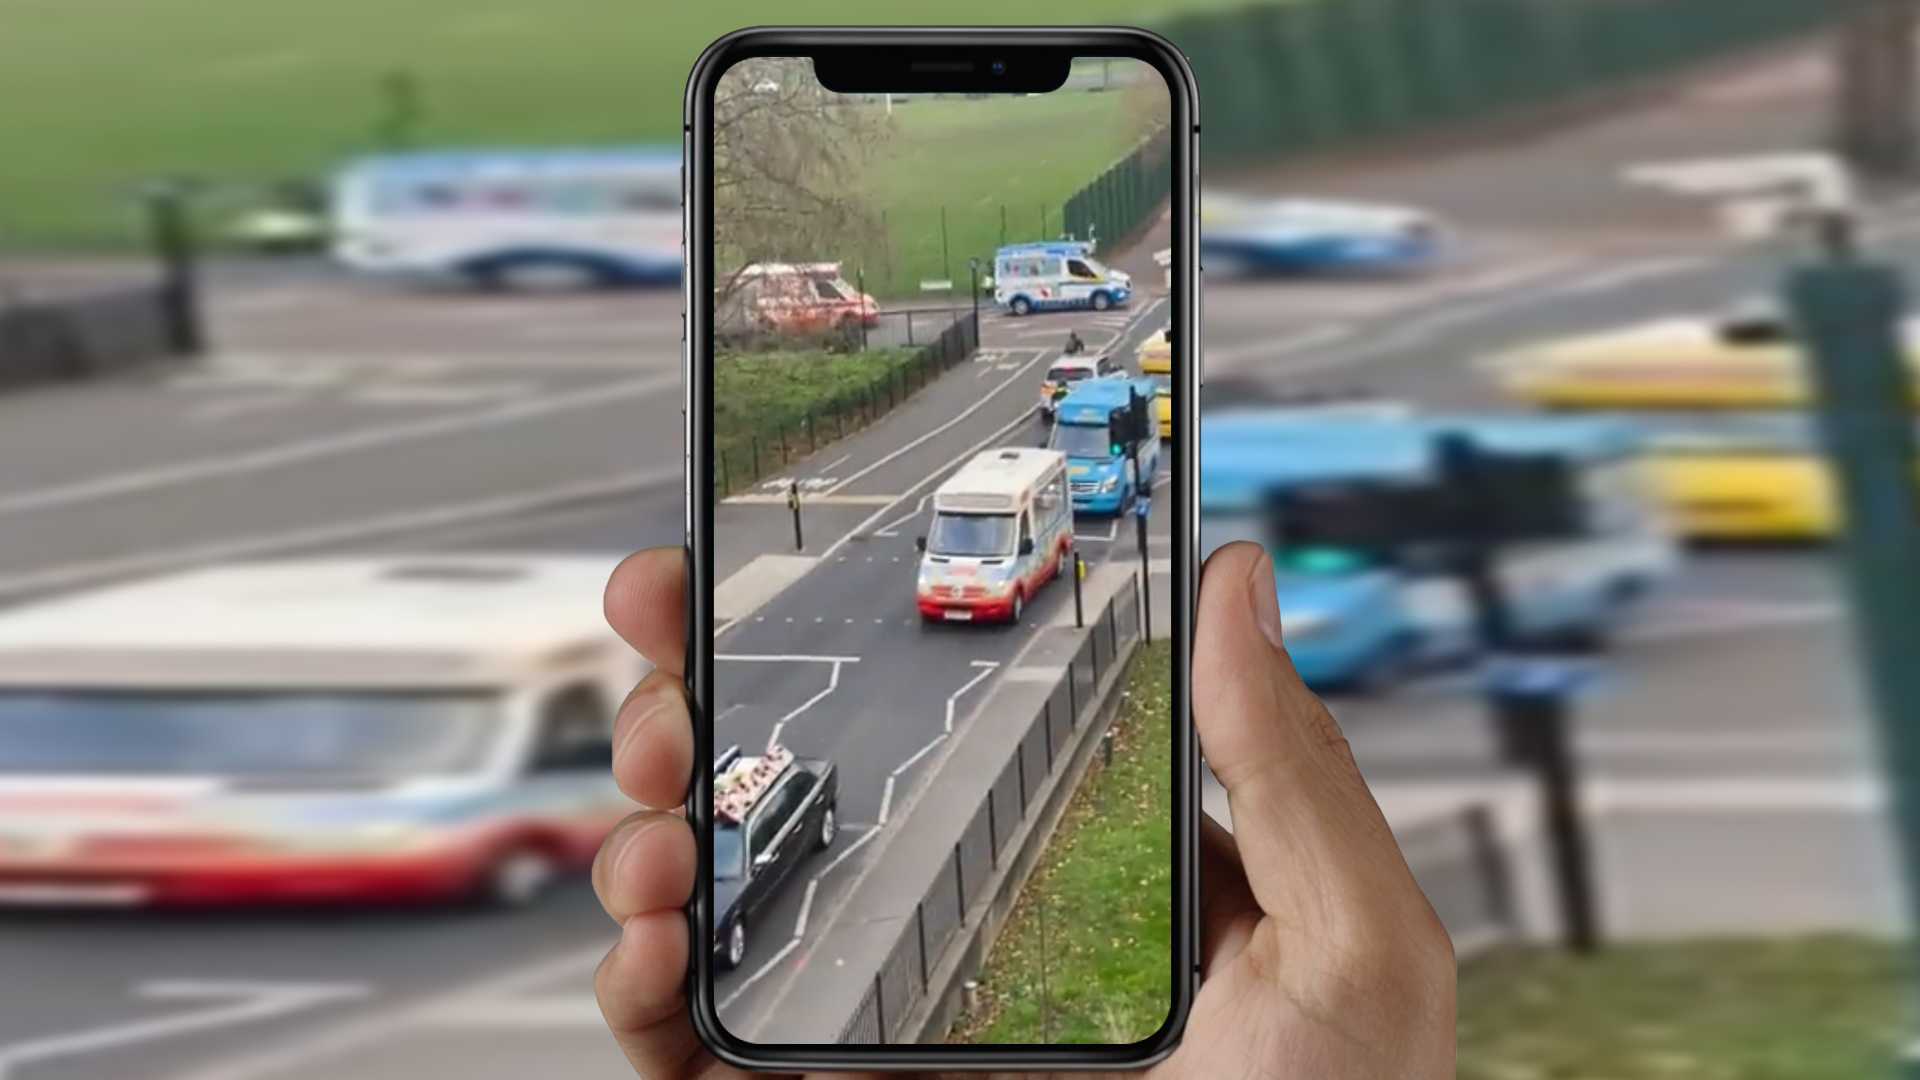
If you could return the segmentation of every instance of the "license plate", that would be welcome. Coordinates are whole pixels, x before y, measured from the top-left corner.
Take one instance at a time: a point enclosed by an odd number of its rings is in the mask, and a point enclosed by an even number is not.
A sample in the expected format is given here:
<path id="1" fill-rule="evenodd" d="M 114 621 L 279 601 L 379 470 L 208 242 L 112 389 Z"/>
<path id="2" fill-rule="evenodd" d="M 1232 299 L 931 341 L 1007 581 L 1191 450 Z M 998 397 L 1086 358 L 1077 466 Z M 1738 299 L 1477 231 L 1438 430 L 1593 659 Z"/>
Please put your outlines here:
<path id="1" fill-rule="evenodd" d="M 969 610 L 961 610 L 949 609 L 944 612 L 944 619 L 948 621 L 961 622 L 968 622 L 973 620 L 973 612 Z"/>
<path id="2" fill-rule="evenodd" d="M 143 886 L 132 884 L 74 885 L 49 883 L 0 883 L 0 906 L 65 906 L 120 907 L 137 905 L 145 901 L 149 893 Z"/>

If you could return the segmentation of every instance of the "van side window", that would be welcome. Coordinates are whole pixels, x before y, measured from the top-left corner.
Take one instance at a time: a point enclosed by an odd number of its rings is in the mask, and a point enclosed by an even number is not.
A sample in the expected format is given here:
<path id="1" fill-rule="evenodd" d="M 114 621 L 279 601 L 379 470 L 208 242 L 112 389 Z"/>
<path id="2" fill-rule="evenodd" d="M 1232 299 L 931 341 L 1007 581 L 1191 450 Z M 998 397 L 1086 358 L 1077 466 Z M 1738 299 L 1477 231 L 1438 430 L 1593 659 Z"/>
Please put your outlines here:
<path id="1" fill-rule="evenodd" d="M 833 283 L 824 279 L 814 279 L 814 284 L 819 297 L 824 300 L 835 301 L 847 299 Z"/>
<path id="2" fill-rule="evenodd" d="M 1068 272 L 1075 278 L 1090 280 L 1099 280 L 1098 276 L 1090 269 L 1086 263 L 1078 259 L 1068 259 L 1067 264 Z"/>
<path id="3" fill-rule="evenodd" d="M 1019 542 L 1023 546 L 1033 540 L 1032 516 L 1030 512 L 1023 512 L 1020 516 L 1020 525 Z"/>
<path id="4" fill-rule="evenodd" d="M 610 769 L 612 762 L 612 716 L 601 693 L 593 684 L 577 683 L 563 688 L 551 695 L 541 707 L 540 720 L 530 771 L 535 773 Z"/>

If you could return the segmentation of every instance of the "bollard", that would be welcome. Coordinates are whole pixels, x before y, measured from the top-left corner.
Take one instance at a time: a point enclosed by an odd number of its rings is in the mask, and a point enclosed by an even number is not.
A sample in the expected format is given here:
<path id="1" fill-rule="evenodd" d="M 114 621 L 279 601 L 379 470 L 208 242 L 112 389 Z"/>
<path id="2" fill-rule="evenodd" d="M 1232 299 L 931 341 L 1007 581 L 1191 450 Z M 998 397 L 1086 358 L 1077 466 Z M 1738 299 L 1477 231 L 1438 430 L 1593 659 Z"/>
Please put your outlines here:
<path id="1" fill-rule="evenodd" d="M 1489 696 L 1504 759 L 1532 770 L 1538 782 L 1544 830 L 1561 913 L 1563 942 L 1573 953 L 1588 954 L 1598 950 L 1601 937 L 1591 867 L 1590 846 L 1579 804 L 1578 778 L 1571 738 L 1571 704 L 1576 687 L 1585 677 L 1584 669 L 1561 660 L 1509 661 L 1496 666 L 1489 676 Z"/>
<path id="2" fill-rule="evenodd" d="M 1141 590 L 1144 641 L 1150 645 L 1153 640 L 1150 594 L 1151 590 L 1148 527 L 1151 504 L 1150 496 L 1136 496 L 1136 507 L 1137 539 L 1141 568 L 1140 584 Z"/>
<path id="3" fill-rule="evenodd" d="M 197 251 L 186 182 L 163 182 L 149 185 L 144 192 L 151 242 L 162 269 L 161 295 L 169 348 L 175 355 L 195 355 L 204 350 L 205 342 L 200 310 L 197 265 Z"/>
<path id="4" fill-rule="evenodd" d="M 1111 728 L 1102 731 L 1100 749 L 1104 767 L 1111 767 L 1113 754 L 1113 737 Z"/>
<path id="5" fill-rule="evenodd" d="M 804 551 L 800 505 L 800 499 L 797 481 L 791 481 L 787 497 L 787 504 L 792 514 L 795 547 L 795 551 Z"/>
<path id="6" fill-rule="evenodd" d="M 980 1006 L 980 985 L 977 979 L 968 979 L 962 983 L 962 1007 L 964 1012 L 968 1014 L 976 1014 Z"/>
<path id="7" fill-rule="evenodd" d="M 1075 625 L 1077 629 L 1084 628 L 1084 618 L 1082 594 L 1082 582 L 1085 576 L 1085 565 L 1077 550 L 1073 553 L 1074 563 L 1073 585 L 1075 610 Z"/>

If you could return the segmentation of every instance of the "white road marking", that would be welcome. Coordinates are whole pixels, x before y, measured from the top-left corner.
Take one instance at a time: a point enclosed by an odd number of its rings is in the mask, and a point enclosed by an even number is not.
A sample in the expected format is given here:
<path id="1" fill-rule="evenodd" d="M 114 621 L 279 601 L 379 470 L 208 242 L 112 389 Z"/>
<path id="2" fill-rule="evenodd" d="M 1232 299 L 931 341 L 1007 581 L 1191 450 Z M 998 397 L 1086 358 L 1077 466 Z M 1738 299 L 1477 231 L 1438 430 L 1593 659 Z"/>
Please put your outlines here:
<path id="1" fill-rule="evenodd" d="M 868 830 L 857 840 L 827 864 L 816 877 L 823 878 L 832 872 L 843 861 L 873 838 L 879 834 L 880 830 L 877 825 Z"/>
<path id="2" fill-rule="evenodd" d="M 238 537 L 200 545 L 152 551 L 132 556 L 50 566 L 0 578 L 0 595 L 75 587 L 120 578 L 282 552 L 465 525 L 623 495 L 681 481 L 683 472 L 677 463 L 669 468 L 627 474 L 568 487 L 546 488 L 532 494 L 505 496 L 268 534 Z"/>
<path id="3" fill-rule="evenodd" d="M 369 996 L 371 989 L 363 984 L 311 984 L 218 980 L 175 979 L 142 983 L 133 990 L 136 997 L 166 1001 L 221 1001 L 197 1010 L 32 1039 L 0 1047 L 0 1080 L 26 1065 L 86 1055 L 157 1040 L 275 1018 Z"/>
<path id="4" fill-rule="evenodd" d="M 911 522 L 924 510 L 932 495 L 928 493 L 920 498 L 913 512 L 891 522 L 874 533 L 875 537 L 892 537 L 897 536 L 899 527 Z"/>
<path id="5" fill-rule="evenodd" d="M 818 875 L 809 881 L 796 922 L 793 937 L 797 939 L 803 937 L 813 902 L 819 886 L 819 879 Z"/>
<path id="6" fill-rule="evenodd" d="M 998 662 L 986 661 L 975 661 L 973 665 L 979 669 L 976 675 L 947 698 L 945 713 L 945 732 L 951 734 L 954 729 L 954 715 L 958 699 L 993 673 L 999 666 Z M 895 776 L 900 771 L 896 769 Z M 920 755 L 916 754 L 915 759 Z"/>
<path id="7" fill-rule="evenodd" d="M 0 495 L 0 516 L 149 492 L 201 481 L 260 472 L 358 452 L 514 424 L 532 418 L 600 408 L 679 387 L 678 373 L 608 384 L 512 402 L 485 411 L 435 417 L 288 442 L 269 447 L 113 474 L 73 483 Z"/>
<path id="8" fill-rule="evenodd" d="M 878 825 L 882 827 L 887 823 L 890 811 L 890 806 L 895 788 L 896 777 L 889 776 L 885 784 L 881 806 L 878 817 Z"/>
<path id="9" fill-rule="evenodd" d="M 796 937 L 790 939 L 769 961 L 739 984 L 735 989 L 719 1002 L 718 1009 L 725 1010 L 748 989 L 768 974 L 799 946 L 801 940 Z"/>
<path id="10" fill-rule="evenodd" d="M 769 750 L 779 743 L 779 738 L 785 726 L 790 722 L 836 690 L 842 664 L 837 662 L 831 665 L 828 686 L 782 717 L 773 725 L 768 742 Z"/>
<path id="11" fill-rule="evenodd" d="M 1022 374 L 1041 361 L 1048 353 L 1043 350 L 1035 350 L 1035 355 L 1020 370 L 980 396 L 969 406 L 942 424 L 886 454 L 877 460 L 840 481 L 829 492 L 835 492 L 859 480 L 957 425 L 991 402 L 1000 394 L 1020 379 Z"/>
<path id="12" fill-rule="evenodd" d="M 1109 521 L 1109 528 L 1106 535 L 1092 534 L 1083 534 L 1078 532 L 1074 534 L 1076 540 L 1085 541 L 1111 542 L 1116 538 L 1118 527 L 1118 518 L 1116 517 Z"/>
<path id="13" fill-rule="evenodd" d="M 807 662 L 824 663 L 836 665 L 860 662 L 861 658 L 856 656 L 843 656 L 796 654 L 717 654 L 714 660 L 730 662 Z"/>
<path id="14" fill-rule="evenodd" d="M 1272 339 L 1235 346 L 1202 348 L 1201 356 L 1212 372 L 1226 371 L 1221 365 L 1230 365 L 1245 360 L 1264 358 L 1282 358 L 1311 349 L 1323 347 L 1353 337 L 1357 328 L 1347 324 L 1329 324 L 1305 328 L 1292 334 Z"/>
<path id="15" fill-rule="evenodd" d="M 944 733 L 935 737 L 890 773 L 890 777 L 896 777 L 911 767 L 948 738 L 948 734 Z M 951 722 L 949 718 L 948 732 L 951 732 Z"/>
<path id="16" fill-rule="evenodd" d="M 222 422 L 240 416 L 296 406 L 308 400 L 304 395 L 291 393 L 268 393 L 249 397 L 233 397 L 212 401 L 196 406 L 187 413 L 187 420 L 194 424 L 210 424 Z"/>
<path id="17" fill-rule="evenodd" d="M 836 460 L 821 467 L 820 472 L 824 474 L 844 463 L 851 458 L 853 453 L 849 452 Z"/>
<path id="18" fill-rule="evenodd" d="M 1657 618 L 1650 615 L 1646 622 L 1629 627 L 1619 635 L 1622 640 L 1635 643 L 1649 643 L 1700 636 L 1708 636 L 1751 629 L 1832 622 L 1845 617 L 1845 606 L 1837 603 L 1771 604 L 1731 602 L 1730 603 L 1690 605 L 1694 609 L 1690 614 L 1684 607 L 1674 615 Z"/>
<path id="19" fill-rule="evenodd" d="M 1538 291 L 1537 296 L 1564 297 L 1590 295 L 1614 290 L 1631 284 L 1700 270 L 1718 264 L 1716 259 L 1701 257 L 1671 257 L 1646 259 L 1599 271 L 1565 284 Z"/>

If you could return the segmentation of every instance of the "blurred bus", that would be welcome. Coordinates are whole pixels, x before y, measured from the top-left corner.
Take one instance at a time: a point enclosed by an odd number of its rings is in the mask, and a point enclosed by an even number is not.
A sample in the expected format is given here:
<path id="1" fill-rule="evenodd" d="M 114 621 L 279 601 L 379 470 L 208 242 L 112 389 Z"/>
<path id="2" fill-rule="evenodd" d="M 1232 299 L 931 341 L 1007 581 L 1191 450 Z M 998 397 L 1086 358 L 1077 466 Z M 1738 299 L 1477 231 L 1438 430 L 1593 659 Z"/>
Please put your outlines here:
<path id="1" fill-rule="evenodd" d="M 336 177 L 332 192 L 335 255 L 350 268 L 371 273 L 424 278 L 452 278 L 487 287 L 602 287 L 677 283 L 681 269 L 680 157 L 676 149 L 621 149 L 432 151 L 372 156 L 351 163 Z"/>
<path id="2" fill-rule="evenodd" d="M 559 874 L 585 870 L 606 833 L 631 809 L 610 776 L 614 710 L 646 668 L 606 627 L 598 601 L 611 563 L 582 557 L 436 556 L 246 564 L 196 571 L 33 603 L 0 616 L 0 907 L 260 904 L 484 900 L 510 905 L 529 903 Z"/>

